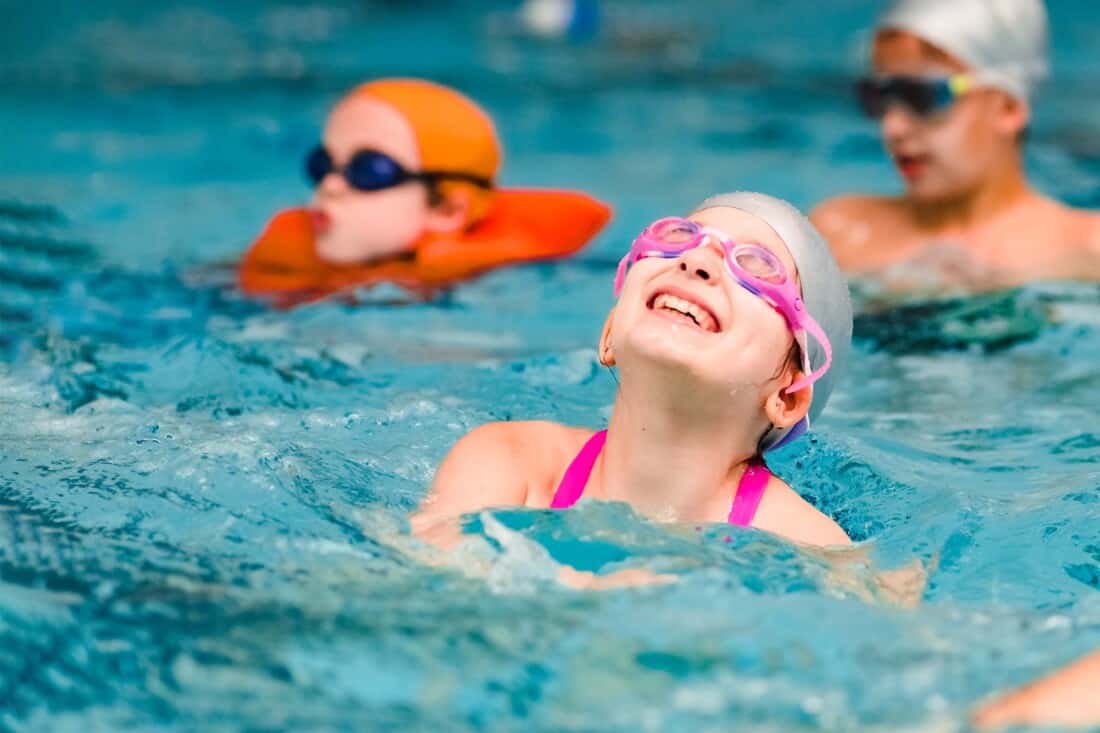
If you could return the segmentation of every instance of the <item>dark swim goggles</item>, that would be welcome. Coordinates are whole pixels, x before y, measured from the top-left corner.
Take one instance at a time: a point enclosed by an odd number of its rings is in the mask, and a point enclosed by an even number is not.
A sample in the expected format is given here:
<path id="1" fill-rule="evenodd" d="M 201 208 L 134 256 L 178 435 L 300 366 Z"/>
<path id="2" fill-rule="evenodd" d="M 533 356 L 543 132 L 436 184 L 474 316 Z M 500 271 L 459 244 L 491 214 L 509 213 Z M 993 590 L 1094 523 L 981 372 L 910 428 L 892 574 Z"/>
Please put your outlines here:
<path id="1" fill-rule="evenodd" d="M 930 78 L 911 76 L 874 76 L 861 79 L 856 83 L 856 94 L 861 108 L 869 118 L 882 118 L 891 104 L 897 103 L 903 105 L 915 115 L 923 117 L 931 116 L 944 110 L 959 98 L 973 89 L 973 78 L 966 74 L 958 74 L 943 78 Z"/>
<path id="2" fill-rule="evenodd" d="M 360 191 L 378 191 L 394 187 L 410 181 L 418 181 L 431 184 L 444 180 L 464 181 L 488 189 L 493 185 L 491 180 L 469 173 L 449 171 L 408 171 L 392 158 L 384 153 L 374 150 L 366 149 L 356 152 L 344 166 L 337 166 L 323 145 L 318 145 L 306 156 L 305 169 L 307 177 L 314 186 L 320 185 L 324 178 L 331 173 L 342 175 L 351 187 Z"/>

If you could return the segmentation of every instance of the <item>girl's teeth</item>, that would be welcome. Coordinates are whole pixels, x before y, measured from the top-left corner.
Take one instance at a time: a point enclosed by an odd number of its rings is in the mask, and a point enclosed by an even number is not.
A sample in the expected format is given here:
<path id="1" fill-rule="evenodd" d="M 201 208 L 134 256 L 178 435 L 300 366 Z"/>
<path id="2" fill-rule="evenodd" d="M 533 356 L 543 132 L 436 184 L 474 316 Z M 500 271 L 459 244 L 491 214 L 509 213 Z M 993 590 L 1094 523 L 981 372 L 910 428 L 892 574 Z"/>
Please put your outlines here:
<path id="1" fill-rule="evenodd" d="M 662 294 L 654 302 L 655 308 L 663 308 L 677 312 L 689 317 L 699 326 L 709 331 L 711 330 L 712 320 L 705 310 L 690 302 L 672 295 Z"/>

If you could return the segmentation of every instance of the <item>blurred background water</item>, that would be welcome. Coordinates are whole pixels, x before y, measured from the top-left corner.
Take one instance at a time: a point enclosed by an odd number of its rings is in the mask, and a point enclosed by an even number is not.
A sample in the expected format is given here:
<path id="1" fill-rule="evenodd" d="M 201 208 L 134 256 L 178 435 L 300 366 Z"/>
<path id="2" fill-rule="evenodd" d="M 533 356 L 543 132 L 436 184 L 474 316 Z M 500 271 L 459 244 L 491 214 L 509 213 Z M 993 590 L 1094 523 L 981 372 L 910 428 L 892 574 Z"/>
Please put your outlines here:
<path id="1" fill-rule="evenodd" d="M 723 189 L 763 189 L 806 207 L 841 191 L 898 189 L 872 124 L 859 118 L 848 91 L 877 1 L 835 0 L 826 14 L 807 0 L 602 3 L 602 28 L 588 41 L 535 40 L 522 33 L 507 2 L 113 2 L 0 6 L 0 426 L 0 730 L 838 730 L 958 730 L 971 701 L 1100 645 L 1100 339 L 1100 289 L 1055 284 L 972 298 L 867 311 L 857 321 L 857 356 L 814 437 L 774 457 L 774 469 L 834 517 L 885 567 L 918 558 L 935 566 L 921 606 L 912 611 L 865 601 L 872 577 L 856 567 L 841 581 L 825 562 L 760 533 L 691 533 L 644 523 L 622 506 L 587 505 L 567 514 L 508 510 L 469 519 L 472 546 L 449 566 L 423 564 L 405 525 L 445 450 L 467 429 L 489 419 L 547 418 L 597 427 L 606 417 L 615 383 L 594 357 L 616 259 L 639 226 Z M 356 308 L 329 302 L 281 313 L 241 299 L 209 265 L 235 259 L 273 211 L 307 196 L 299 166 L 333 100 L 360 80 L 381 75 L 423 75 L 470 92 L 494 114 L 506 146 L 505 184 L 582 187 L 616 204 L 610 229 L 575 261 L 497 272 L 434 303 L 389 308 L 386 293 Z M 1080 205 L 1100 206 L 1100 98 L 1092 51 L 1100 41 L 1100 8 L 1073 0 L 1051 0 L 1055 75 L 1037 105 L 1028 168 L 1043 191 Z M 556 559 L 594 570 L 640 565 L 681 576 L 672 586 L 598 593 L 568 591 L 549 580 Z"/>

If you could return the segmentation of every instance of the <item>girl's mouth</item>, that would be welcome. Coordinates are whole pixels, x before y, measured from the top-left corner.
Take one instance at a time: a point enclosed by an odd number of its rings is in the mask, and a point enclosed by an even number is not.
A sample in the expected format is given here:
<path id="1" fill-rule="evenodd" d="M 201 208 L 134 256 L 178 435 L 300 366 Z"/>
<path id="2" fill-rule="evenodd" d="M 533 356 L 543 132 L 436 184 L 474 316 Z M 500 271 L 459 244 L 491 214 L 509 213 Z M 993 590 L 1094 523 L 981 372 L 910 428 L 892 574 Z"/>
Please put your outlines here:
<path id="1" fill-rule="evenodd" d="M 658 292 L 647 304 L 651 310 L 668 314 L 683 322 L 710 333 L 719 332 L 717 320 L 711 311 L 701 304 L 666 292 Z"/>

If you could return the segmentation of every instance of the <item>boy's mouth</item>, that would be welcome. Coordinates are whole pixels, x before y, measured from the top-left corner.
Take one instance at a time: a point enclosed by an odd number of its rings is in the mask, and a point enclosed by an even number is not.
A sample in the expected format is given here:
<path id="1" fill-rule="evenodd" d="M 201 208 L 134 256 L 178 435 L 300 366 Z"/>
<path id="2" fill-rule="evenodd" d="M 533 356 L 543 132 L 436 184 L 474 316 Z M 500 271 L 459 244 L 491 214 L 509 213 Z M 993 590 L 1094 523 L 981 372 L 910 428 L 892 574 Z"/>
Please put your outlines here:
<path id="1" fill-rule="evenodd" d="M 894 157 L 895 164 L 902 176 L 908 180 L 914 180 L 920 177 L 926 170 L 930 162 L 930 156 L 923 154 L 919 155 L 903 154 L 895 154 Z"/>

